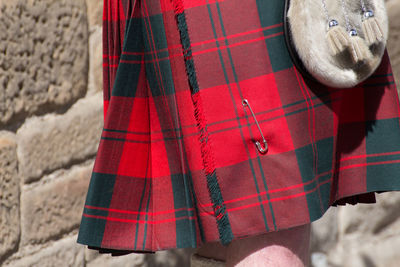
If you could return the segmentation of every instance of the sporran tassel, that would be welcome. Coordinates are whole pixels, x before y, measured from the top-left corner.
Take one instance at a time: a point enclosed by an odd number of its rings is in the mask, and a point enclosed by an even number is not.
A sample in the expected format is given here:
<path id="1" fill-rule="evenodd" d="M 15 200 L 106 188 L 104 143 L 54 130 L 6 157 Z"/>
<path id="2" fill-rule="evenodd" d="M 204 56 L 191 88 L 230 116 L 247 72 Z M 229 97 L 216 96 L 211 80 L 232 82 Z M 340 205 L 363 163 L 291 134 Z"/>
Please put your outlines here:
<path id="1" fill-rule="evenodd" d="M 348 46 L 350 42 L 349 37 L 344 27 L 340 26 L 336 20 L 331 20 L 329 23 L 329 28 L 326 34 L 326 38 L 332 55 L 336 55 L 345 50 Z"/>
<path id="2" fill-rule="evenodd" d="M 342 52 L 348 47 L 349 43 L 349 37 L 347 34 L 345 28 L 340 25 L 339 25 L 338 21 L 334 19 L 330 19 L 329 13 L 326 4 L 325 0 L 321 0 L 323 8 L 327 23 L 328 23 L 328 29 L 326 34 L 326 38 L 328 43 L 329 50 L 332 55 L 336 55 Z"/>
<path id="3" fill-rule="evenodd" d="M 356 29 L 351 26 L 349 17 L 346 8 L 345 0 L 341 0 L 341 4 L 344 17 L 345 18 L 346 28 L 350 37 L 350 42 L 348 47 L 351 57 L 352 60 L 354 64 L 364 61 L 368 61 L 372 59 L 374 57 L 369 49 L 369 48 L 364 39 L 363 39 L 359 37 Z M 364 0 L 359 0 L 362 1 Z"/>
<path id="4" fill-rule="evenodd" d="M 351 55 L 353 63 L 357 63 L 362 61 L 366 61 L 370 60 L 373 56 L 371 52 L 366 44 L 364 40 L 357 35 L 357 31 L 354 29 L 352 29 L 349 34 L 350 34 L 350 40 L 349 51 Z"/>
<path id="5" fill-rule="evenodd" d="M 383 35 L 383 31 L 381 26 L 377 19 L 374 16 L 374 15 L 373 11 L 369 10 L 370 11 L 364 11 L 364 15 L 363 16 L 364 18 L 362 22 L 362 29 L 365 35 L 365 38 L 368 45 L 373 45 L 371 44 L 382 42 L 384 38 Z"/>

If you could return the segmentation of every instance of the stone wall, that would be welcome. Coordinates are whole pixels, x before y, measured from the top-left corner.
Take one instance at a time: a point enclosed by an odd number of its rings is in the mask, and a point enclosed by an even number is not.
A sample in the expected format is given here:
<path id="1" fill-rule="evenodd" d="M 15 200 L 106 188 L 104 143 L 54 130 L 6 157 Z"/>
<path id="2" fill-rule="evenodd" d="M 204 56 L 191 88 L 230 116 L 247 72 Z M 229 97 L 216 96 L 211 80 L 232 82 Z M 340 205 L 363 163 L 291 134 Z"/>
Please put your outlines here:
<path id="1" fill-rule="evenodd" d="M 188 266 L 188 250 L 177 250 L 150 255 L 136 254 L 114 258 L 91 251 L 76 243 L 77 231 L 103 123 L 102 96 L 102 63 L 101 32 L 102 0 L 0 0 L 0 265 L 5 266 Z M 312 260 L 315 266 L 394 266 L 400 259 L 396 249 L 400 244 L 400 193 L 379 194 L 378 204 L 333 208 L 320 220 L 313 224 Z M 400 89 L 400 26 L 400 2 L 396 0 L 387 0 L 391 24 L 390 40 L 388 46 L 397 81 Z"/>
<path id="2" fill-rule="evenodd" d="M 113 257 L 88 250 L 83 246 L 76 243 L 77 235 L 85 198 L 103 124 L 101 23 L 102 19 L 103 0 L 0 0 L 0 266 L 187 266 L 188 258 L 184 250 L 178 250 L 150 255 L 141 255 L 133 254 L 122 257 Z"/>

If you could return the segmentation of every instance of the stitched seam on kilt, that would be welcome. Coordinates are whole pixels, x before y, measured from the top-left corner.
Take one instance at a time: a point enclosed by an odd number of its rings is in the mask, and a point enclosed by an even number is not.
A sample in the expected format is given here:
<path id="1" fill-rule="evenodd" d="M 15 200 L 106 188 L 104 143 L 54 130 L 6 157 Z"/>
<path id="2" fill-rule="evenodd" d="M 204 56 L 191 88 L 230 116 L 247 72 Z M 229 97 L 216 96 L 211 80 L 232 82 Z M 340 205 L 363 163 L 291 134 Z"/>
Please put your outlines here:
<path id="1" fill-rule="evenodd" d="M 178 141 L 173 143 L 179 148 L 181 159 L 182 172 L 170 174 L 171 183 L 176 185 L 175 190 L 173 184 L 174 205 L 182 205 L 182 203 L 176 199 L 177 195 L 175 194 L 183 188 L 184 198 L 184 205 L 188 208 L 182 209 L 175 209 L 176 235 L 176 247 L 178 248 L 190 246 L 195 247 L 198 242 L 197 239 L 197 230 L 195 222 L 196 222 L 200 232 L 200 236 L 204 242 L 204 233 L 200 220 L 194 220 L 198 218 L 198 212 L 195 199 L 196 197 L 195 192 L 193 189 L 191 173 L 186 173 L 185 170 L 190 170 L 188 163 L 183 136 L 179 111 L 177 104 L 176 94 L 168 95 L 168 83 L 164 87 L 163 78 L 163 73 L 158 64 L 164 58 L 169 62 L 170 56 L 169 51 L 166 47 L 165 49 L 153 49 L 158 51 L 165 50 L 165 57 L 158 56 L 158 53 L 151 52 L 151 55 L 155 54 L 157 58 L 147 61 L 153 63 L 157 63 L 158 67 L 157 70 L 160 77 L 161 89 L 159 93 L 164 103 L 163 104 L 168 110 L 168 112 L 177 113 L 177 121 L 169 120 L 170 125 L 166 122 L 160 122 L 163 135 L 162 141 L 166 142 L 168 140 L 176 140 Z M 170 105 L 167 100 L 167 96 L 174 96 L 173 100 Z M 159 117 L 163 116 L 158 104 L 156 106 Z M 177 188 L 181 185 L 176 184 L 176 179 L 181 180 L 182 182 L 182 188 Z M 173 163 L 169 159 L 168 161 L 171 171 Z M 166 131 L 163 129 L 172 129 L 173 126 L 176 131 Z M 175 157 L 172 155 L 168 158 L 175 162 Z M 171 132 L 174 137 L 168 137 L 167 132 Z M 144 0 L 144 10 L 148 11 Z M 153 47 L 155 43 L 153 38 L 151 44 Z M 195 210 L 196 215 L 191 215 L 193 210 Z M 166 146 L 167 154 L 171 152 Z M 152 16 L 148 14 L 144 16 L 149 18 Z M 187 215 L 188 216 L 183 216 L 182 211 Z M 155 143 L 152 137 L 151 143 Z M 149 24 L 151 24 L 151 20 L 149 20 Z M 149 34 L 153 37 L 153 33 Z M 154 215 L 151 213 L 152 219 Z M 150 36 L 147 37 L 150 41 Z M 164 40 L 167 44 L 167 39 Z M 149 28 L 151 32 L 152 27 Z"/>
<path id="2" fill-rule="evenodd" d="M 312 147 L 313 155 L 313 168 L 314 176 L 317 177 L 318 173 L 318 155 L 315 137 L 315 107 L 311 97 L 308 91 L 307 92 L 307 87 L 304 83 L 304 81 L 301 75 L 300 76 L 298 72 L 295 68 L 294 70 L 298 83 L 307 106 L 308 116 L 308 126 L 310 137 L 310 142 Z M 319 202 L 321 211 L 322 214 L 324 211 L 320 189 L 320 184 L 319 179 L 316 179 L 316 185 Z M 310 119 L 311 121 L 310 108 L 312 112 L 312 127 Z M 311 108 L 310 106 L 311 103 Z"/>
<path id="3" fill-rule="evenodd" d="M 312 122 L 313 120 L 312 127 L 312 139 L 311 141 L 314 148 L 315 154 L 314 160 L 315 164 L 315 175 L 318 175 L 319 172 L 318 167 L 318 149 L 316 137 L 316 124 L 315 126 L 316 121 L 316 117 L 315 113 L 316 105 L 315 105 L 309 92 L 309 88 L 306 85 L 303 77 L 301 76 L 300 75 L 300 80 L 304 89 L 304 90 L 307 94 L 307 99 L 310 101 L 312 113 Z M 320 187 L 318 185 L 317 189 L 319 200 L 321 211 L 321 215 L 323 214 L 325 210 L 323 200 L 321 193 Z M 318 178 L 317 181 L 317 185 L 321 183 L 320 182 Z"/>
<path id="4" fill-rule="evenodd" d="M 233 240 L 233 235 L 226 208 L 223 202 L 222 194 L 219 185 L 209 137 L 207 130 L 198 84 L 193 61 L 189 35 L 186 22 L 183 4 L 182 0 L 171 0 L 173 4 L 175 16 L 180 35 L 180 40 L 182 45 L 186 71 L 188 77 L 194 109 L 195 117 L 200 134 L 199 139 L 201 147 L 201 153 L 203 161 L 203 165 L 206 176 L 208 190 L 212 201 L 221 243 L 225 245 L 229 244 Z"/>
<path id="5" fill-rule="evenodd" d="M 233 95 L 226 69 L 222 56 L 217 34 L 216 33 L 215 22 L 214 22 L 209 2 L 206 1 L 207 8 L 213 32 L 216 45 L 218 49 L 218 53 L 222 69 L 224 73 L 225 82 L 228 86 L 232 102 L 234 103 Z M 239 90 L 240 97 L 243 98 L 243 97 L 237 77 L 237 74 L 235 68 L 227 39 L 227 35 L 225 30 L 220 8 L 218 3 L 214 3 L 217 9 L 219 21 L 225 42 L 226 50 L 228 54 L 230 63 L 235 81 Z M 260 189 L 258 184 L 254 166 L 251 158 L 248 162 L 251 170 L 252 176 L 257 193 L 258 197 L 258 201 L 261 211 L 263 218 L 265 229 L 269 232 L 269 228 L 264 206 L 262 204 L 262 199 L 260 193 Z M 242 140 L 245 146 L 248 157 L 250 157 L 248 148 L 246 146 L 241 127 L 238 113 L 235 104 L 234 107 L 236 118 L 240 132 Z M 252 131 L 250 126 L 249 117 L 245 116 L 246 120 L 246 124 L 249 128 L 250 138 L 254 139 Z M 275 220 L 273 214 L 272 206 L 270 204 L 270 210 L 274 222 Z M 264 187 L 266 184 L 265 177 L 263 176 Z M 254 148 L 256 151 L 258 160 L 259 158 L 258 151 Z M 243 108 L 246 115 L 247 114 L 244 106 Z M 260 165 L 260 172 L 262 173 Z M 266 187 L 265 186 L 265 190 L 268 191 Z M 267 195 L 268 198 L 268 192 Z"/>

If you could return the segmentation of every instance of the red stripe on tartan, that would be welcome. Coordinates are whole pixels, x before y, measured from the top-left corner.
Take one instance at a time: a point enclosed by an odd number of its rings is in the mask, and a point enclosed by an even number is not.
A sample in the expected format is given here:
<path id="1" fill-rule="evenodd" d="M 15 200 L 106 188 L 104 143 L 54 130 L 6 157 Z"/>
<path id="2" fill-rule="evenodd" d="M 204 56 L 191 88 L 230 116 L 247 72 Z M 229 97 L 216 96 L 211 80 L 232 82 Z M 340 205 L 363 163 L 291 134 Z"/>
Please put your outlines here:
<path id="1" fill-rule="evenodd" d="M 218 41 L 221 41 L 223 44 L 223 41 L 232 39 L 233 38 L 240 37 L 254 33 L 261 32 L 266 30 L 275 28 L 279 27 L 283 25 L 284 24 L 281 23 L 277 24 L 261 28 L 258 29 L 245 32 L 238 33 L 230 35 L 226 35 L 226 36 L 215 39 L 209 39 L 204 41 L 193 43 L 192 43 L 191 47 L 200 46 L 204 46 L 204 45 L 209 43 L 213 44 Z M 249 39 L 251 40 L 240 42 L 243 43 L 253 40 L 256 41 L 266 39 L 266 37 L 270 38 L 279 35 L 283 34 L 283 32 L 278 32 L 280 33 L 276 33 L 260 37 L 261 38 L 253 39 Z M 235 43 L 235 45 L 239 44 L 240 43 Z"/>
<path id="2" fill-rule="evenodd" d="M 332 178 L 318 184 L 317 186 L 310 190 L 306 191 L 296 194 L 282 197 L 276 198 L 272 198 L 268 200 L 263 200 L 265 201 L 255 203 L 233 208 L 227 209 L 227 212 L 231 212 L 233 211 L 240 210 L 252 207 L 261 205 L 262 204 L 267 204 L 265 203 L 280 201 L 300 197 L 313 192 L 317 190 L 320 186 L 332 181 Z M 208 216 L 213 214 L 213 212 L 204 212 L 199 214 L 201 216 Z"/>
<path id="3" fill-rule="evenodd" d="M 149 43 L 151 43 L 152 58 L 155 58 L 154 62 L 156 62 L 159 64 L 153 64 L 154 66 L 154 70 L 156 70 L 157 71 L 159 76 L 157 77 L 163 77 L 157 56 L 156 50 L 157 51 L 155 44 L 157 44 L 156 43 L 154 39 L 154 35 L 152 29 L 150 20 L 150 16 L 147 8 L 146 1 L 144 1 L 143 4 L 143 9 L 146 14 L 145 18 L 147 18 L 147 20 L 148 24 L 144 23 L 146 29 L 147 39 L 152 41 Z M 158 86 L 160 87 L 161 91 L 165 93 L 166 92 L 164 83 L 163 79 L 159 78 L 158 80 L 157 78 Z M 149 33 L 148 29 L 149 30 L 151 31 Z"/>
<path id="4" fill-rule="evenodd" d="M 176 217 L 170 219 L 160 220 L 147 221 L 143 220 L 125 219 L 111 217 L 95 215 L 84 214 L 82 215 L 89 218 L 101 219 L 111 221 L 116 221 L 129 223 L 156 224 L 166 223 L 171 222 L 178 221 L 184 219 L 194 220 L 196 216 L 188 216 L 176 218 Z M 320 186 L 325 184 L 331 181 L 333 179 L 329 179 L 317 185 L 317 186 L 310 190 L 296 194 L 277 198 L 273 198 L 252 204 L 242 206 L 229 209 L 227 209 L 227 212 L 231 212 L 233 211 L 240 210 L 272 202 L 280 201 L 300 197 L 312 192 L 316 191 Z M 214 210 L 209 212 L 203 212 L 198 215 L 202 216 L 210 216 L 210 215 L 214 216 Z"/>
<path id="5" fill-rule="evenodd" d="M 144 215 L 148 215 L 155 216 L 160 215 L 177 212 L 182 211 L 192 211 L 195 209 L 193 208 L 183 208 L 168 210 L 155 212 L 135 211 L 124 210 L 111 208 L 98 207 L 87 205 L 86 205 L 83 207 L 90 209 L 98 210 L 102 210 L 106 211 L 113 212 L 128 214 L 132 214 L 137 215 L 137 214 Z"/>
<path id="6" fill-rule="evenodd" d="M 118 68 L 118 64 L 110 64 L 104 63 L 103 66 L 104 67 Z"/>
<path id="7" fill-rule="evenodd" d="M 114 221 L 130 223 L 134 223 L 151 224 L 159 224 L 164 223 L 173 222 L 185 219 L 193 220 L 196 218 L 193 216 L 188 216 L 176 218 L 167 219 L 163 220 L 154 221 L 146 220 L 148 221 L 143 220 L 125 219 L 110 217 L 95 215 L 93 215 L 83 214 L 84 217 L 99 219 L 101 219 L 109 221 Z"/>
<path id="8" fill-rule="evenodd" d="M 264 116 L 270 113 L 274 112 L 278 112 L 283 109 L 291 108 L 298 105 L 301 105 L 305 102 L 299 102 L 301 103 L 290 104 L 289 103 L 290 107 L 279 107 L 260 111 L 255 113 L 256 116 Z M 235 121 L 238 119 L 244 119 L 245 115 L 241 116 L 236 117 L 238 118 L 227 119 L 210 123 L 207 123 L 207 128 L 209 129 L 220 124 L 229 123 L 227 122 Z M 153 130 L 150 132 L 144 132 L 124 131 L 124 133 L 141 134 L 158 134 L 163 133 L 169 131 L 173 132 L 174 131 L 179 131 L 176 129 L 165 129 L 161 130 Z M 259 120 L 260 123 L 268 121 L 273 121 L 284 117 L 288 115 L 280 115 L 278 116 L 272 117 L 265 119 Z M 211 130 L 207 131 L 211 134 L 217 133 L 222 131 L 235 129 L 239 127 L 234 128 L 230 127 L 225 129 L 222 128 L 214 131 Z M 181 128 L 184 129 L 188 129 L 193 128 L 198 126 L 194 124 L 190 124 L 188 125 L 182 125 Z M 191 129 L 197 131 L 184 136 L 192 136 L 198 134 L 197 129 Z M 297 109 L 289 111 L 294 113 L 304 108 L 302 106 Z M 163 137 L 153 139 L 157 142 L 163 140 Z M 332 102 L 339 100 L 341 98 L 337 98 L 332 100 Z M 250 125 L 254 125 L 256 123 L 251 121 Z M 105 128 L 108 130 L 116 130 L 118 129 L 113 129 Z M 180 138 L 183 136 L 179 136 L 176 138 Z"/>
<path id="9" fill-rule="evenodd" d="M 258 197 L 267 194 L 275 193 L 299 188 L 307 185 L 312 183 L 321 177 L 331 173 L 331 170 L 320 174 L 308 182 L 295 185 L 287 187 L 261 192 L 260 193 L 238 198 L 222 202 L 225 204 L 232 203 Z M 184 208 L 167 210 L 163 211 L 154 212 L 150 212 L 140 211 L 142 212 L 124 210 L 111 208 L 98 207 L 87 205 L 85 205 L 85 208 L 99 210 L 129 214 L 139 214 L 144 215 L 146 214 L 155 216 L 160 215 L 182 211 L 186 210 L 187 211 L 192 211 L 194 208 Z M 214 204 L 210 203 L 205 204 L 199 204 L 198 207 L 210 207 Z M 275 199 L 280 199 L 279 197 Z"/>
<path id="10" fill-rule="evenodd" d="M 355 164 L 346 166 L 339 168 L 338 172 L 339 171 L 344 170 L 346 169 L 362 167 L 367 166 L 372 166 L 376 165 L 389 164 L 400 163 L 400 160 L 392 160 L 390 161 L 373 162 L 367 163 Z"/>
<path id="11" fill-rule="evenodd" d="M 316 123 L 315 109 L 313 101 L 308 89 L 308 88 L 304 81 L 303 76 L 300 77 L 301 81 L 301 82 L 304 87 L 304 89 L 308 96 L 309 102 L 310 100 L 312 115 L 312 138 L 314 149 L 315 157 L 315 173 L 318 173 L 318 150 L 316 147 L 316 128 L 315 121 Z"/>
<path id="12" fill-rule="evenodd" d="M 224 204 L 232 203 L 253 198 L 267 194 L 271 194 L 294 189 L 308 185 L 314 182 L 321 177 L 332 173 L 332 171 L 326 171 L 328 172 L 321 173 L 313 178 L 313 179 L 305 183 L 302 183 L 295 185 L 287 187 L 265 191 L 251 195 L 250 195 L 243 197 L 224 201 Z M 209 203 L 207 204 L 199 204 L 200 207 L 208 207 L 213 205 Z"/>
<path id="13" fill-rule="evenodd" d="M 107 59 L 110 58 L 118 58 L 121 56 L 119 55 L 113 55 L 103 54 L 103 58 Z"/>
<path id="14" fill-rule="evenodd" d="M 108 111 L 109 101 L 110 100 L 103 100 L 103 121 L 105 121 L 107 112 Z"/>
<path id="15" fill-rule="evenodd" d="M 304 84 L 301 80 L 301 77 L 299 77 L 299 74 L 296 68 L 294 68 L 294 71 L 302 94 L 307 106 L 308 118 L 308 129 L 313 152 L 315 155 L 315 150 L 314 142 L 312 134 L 311 125 L 311 121 L 310 106 L 308 100 L 309 100 L 304 91 L 308 91 L 304 88 Z M 313 165 L 313 169 L 314 173 L 318 173 L 316 171 L 315 156 L 314 158 Z"/>
<path id="16" fill-rule="evenodd" d="M 252 39 L 244 41 L 237 43 L 226 45 L 221 45 L 218 47 L 216 47 L 204 50 L 200 50 L 196 52 L 192 52 L 192 56 L 210 52 L 217 51 L 222 49 L 226 49 L 241 45 L 242 45 L 254 42 L 271 38 L 281 35 L 283 35 L 283 32 L 278 32 L 280 33 L 276 33 L 264 36 L 254 39 Z M 214 40 L 210 40 L 210 41 L 201 42 L 200 44 L 204 45 L 204 43 L 210 43 L 214 41 L 215 42 Z"/>
<path id="17" fill-rule="evenodd" d="M 353 159 L 363 158 L 374 157 L 384 156 L 395 155 L 400 154 L 400 151 L 396 151 L 396 152 L 377 153 L 373 154 L 363 155 L 358 155 L 346 157 L 340 160 L 341 162 Z"/>
<path id="18" fill-rule="evenodd" d="M 118 61 L 121 62 L 129 64 L 147 63 L 151 63 L 156 62 L 163 60 L 169 60 L 174 57 L 182 57 L 183 53 L 170 54 L 170 53 L 164 57 L 158 57 L 157 60 L 152 59 L 146 60 L 143 59 L 139 61 L 140 60 L 122 60 Z M 156 52 L 159 53 L 160 53 L 160 51 Z M 104 63 L 103 66 L 105 66 Z M 117 57 L 119 56 L 114 56 Z M 187 57 L 190 58 L 192 57 Z"/>

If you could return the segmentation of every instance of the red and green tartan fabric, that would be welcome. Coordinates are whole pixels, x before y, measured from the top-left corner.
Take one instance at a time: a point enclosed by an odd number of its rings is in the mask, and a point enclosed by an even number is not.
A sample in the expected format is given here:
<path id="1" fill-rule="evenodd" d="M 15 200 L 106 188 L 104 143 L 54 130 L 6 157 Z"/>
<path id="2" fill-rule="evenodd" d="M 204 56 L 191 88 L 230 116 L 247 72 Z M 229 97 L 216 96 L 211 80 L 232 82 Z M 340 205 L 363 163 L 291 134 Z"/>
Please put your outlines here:
<path id="1" fill-rule="evenodd" d="M 294 67 L 285 45 L 283 30 L 283 0 L 195 0 L 104 0 L 103 28 L 104 74 L 104 123 L 81 222 L 78 242 L 103 252 L 120 253 L 135 251 L 149 252 L 174 248 L 197 247 L 205 242 L 218 241 L 227 244 L 234 239 L 288 228 L 318 220 L 331 205 L 375 202 L 375 192 L 400 190 L 400 144 L 399 101 L 387 52 L 379 68 L 369 79 L 354 88 L 342 89 L 328 88 L 304 79 Z M 254 142 L 262 139 L 256 120 L 269 145 L 265 155 L 258 152 Z M 256 117 L 242 104 L 242 99 L 247 99 Z"/>

